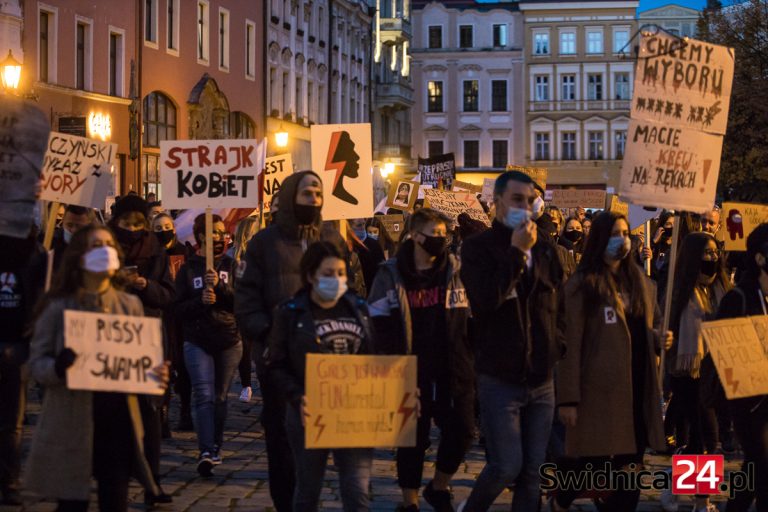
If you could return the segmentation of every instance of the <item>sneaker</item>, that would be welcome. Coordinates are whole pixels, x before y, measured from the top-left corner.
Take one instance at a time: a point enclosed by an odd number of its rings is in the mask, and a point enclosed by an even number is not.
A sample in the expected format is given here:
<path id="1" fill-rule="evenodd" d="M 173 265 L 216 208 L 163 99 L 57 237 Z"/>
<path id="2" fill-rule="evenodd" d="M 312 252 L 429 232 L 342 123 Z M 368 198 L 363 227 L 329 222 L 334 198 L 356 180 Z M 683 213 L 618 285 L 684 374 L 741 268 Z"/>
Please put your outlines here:
<path id="1" fill-rule="evenodd" d="M 246 403 L 250 402 L 251 399 L 253 394 L 252 389 L 249 385 L 248 387 L 244 387 L 241 392 L 239 399 L 240 402 Z"/>
<path id="2" fill-rule="evenodd" d="M 212 461 L 214 466 L 222 464 L 223 460 L 223 459 L 220 454 L 220 447 L 215 445 L 214 450 L 214 451 L 211 458 Z"/>
<path id="3" fill-rule="evenodd" d="M 423 497 L 428 504 L 431 505 L 436 512 L 455 512 L 452 503 L 452 496 L 450 490 L 441 491 L 433 489 L 433 481 L 430 481 L 425 488 L 423 492 Z"/>
<path id="4" fill-rule="evenodd" d="M 197 470 L 200 475 L 206 477 L 212 476 L 212 471 L 214 464 L 212 457 L 210 452 L 203 452 L 200 456 L 197 466 Z"/>

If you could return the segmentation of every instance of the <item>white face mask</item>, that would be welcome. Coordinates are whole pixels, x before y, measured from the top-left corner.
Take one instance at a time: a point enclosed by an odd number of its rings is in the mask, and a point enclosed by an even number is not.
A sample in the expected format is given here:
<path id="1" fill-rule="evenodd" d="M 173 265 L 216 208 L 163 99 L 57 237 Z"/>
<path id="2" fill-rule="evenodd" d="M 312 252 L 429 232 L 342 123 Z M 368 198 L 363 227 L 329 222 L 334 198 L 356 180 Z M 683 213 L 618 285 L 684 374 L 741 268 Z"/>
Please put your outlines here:
<path id="1" fill-rule="evenodd" d="M 73 233 L 69 231 L 65 228 L 63 228 L 62 231 L 63 239 L 66 244 L 69 245 L 73 236 Z"/>
<path id="2" fill-rule="evenodd" d="M 539 196 L 537 196 L 532 206 L 533 213 L 532 214 L 532 219 L 537 220 L 543 215 L 545 207 L 545 203 L 543 199 Z"/>
<path id="3" fill-rule="evenodd" d="M 82 260 L 82 269 L 92 273 L 102 273 L 112 271 L 117 271 L 120 267 L 120 263 L 118 254 L 115 248 L 108 246 L 100 246 L 92 249 L 85 253 Z"/>
<path id="4" fill-rule="evenodd" d="M 347 280 L 346 276 L 344 277 L 319 277 L 317 283 L 314 288 L 315 292 L 319 295 L 322 300 L 329 302 L 338 300 L 348 290 Z"/>

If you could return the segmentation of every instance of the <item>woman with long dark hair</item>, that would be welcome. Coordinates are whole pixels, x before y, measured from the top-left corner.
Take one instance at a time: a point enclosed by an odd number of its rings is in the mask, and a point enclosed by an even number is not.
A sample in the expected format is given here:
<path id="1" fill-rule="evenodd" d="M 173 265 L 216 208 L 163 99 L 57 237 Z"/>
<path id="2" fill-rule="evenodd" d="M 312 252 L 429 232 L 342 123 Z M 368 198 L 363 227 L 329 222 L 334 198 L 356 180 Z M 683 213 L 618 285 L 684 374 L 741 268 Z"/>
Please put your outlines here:
<path id="1" fill-rule="evenodd" d="M 59 501 L 58 512 L 87 511 L 92 475 L 97 479 L 99 508 L 102 512 L 120 512 L 128 509 L 128 490 L 130 477 L 136 473 L 147 490 L 157 496 L 159 492 L 143 452 L 141 434 L 143 427 L 136 395 L 112 392 L 97 392 L 70 390 L 66 384 L 66 370 L 75 363 L 79 355 L 64 346 L 64 310 L 101 312 L 124 315 L 143 316 L 143 309 L 139 299 L 118 289 L 113 282 L 122 260 L 120 248 L 110 230 L 101 226 L 88 226 L 75 233 L 67 249 L 51 290 L 45 298 L 33 334 L 29 365 L 32 377 L 43 385 L 46 390 L 41 414 L 37 424 L 27 468 L 26 485 L 32 490 Z M 168 364 L 153 369 L 153 376 L 168 384 Z"/>
<path id="2" fill-rule="evenodd" d="M 662 450 L 664 444 L 660 389 L 658 384 L 655 359 L 659 346 L 654 324 L 658 318 L 653 286 L 640 269 L 628 256 L 630 252 L 629 224 L 625 216 L 605 211 L 594 219 L 590 235 L 577 271 L 565 285 L 566 343 L 568 350 L 557 371 L 557 397 L 560 418 L 566 426 L 566 455 L 577 458 L 575 470 L 583 470 L 589 462 L 595 470 L 608 466 L 614 469 L 640 467 L 646 447 Z M 640 490 L 618 489 L 604 500 L 605 510 L 628 512 L 636 509 Z M 564 490 L 549 503 L 554 511 L 566 510 L 578 495 L 578 490 Z"/>
<path id="3" fill-rule="evenodd" d="M 577 264 L 580 262 L 584 248 L 585 242 L 585 237 L 581 221 L 575 217 L 570 217 L 566 220 L 564 230 L 558 240 L 559 244 L 567 249 Z"/>

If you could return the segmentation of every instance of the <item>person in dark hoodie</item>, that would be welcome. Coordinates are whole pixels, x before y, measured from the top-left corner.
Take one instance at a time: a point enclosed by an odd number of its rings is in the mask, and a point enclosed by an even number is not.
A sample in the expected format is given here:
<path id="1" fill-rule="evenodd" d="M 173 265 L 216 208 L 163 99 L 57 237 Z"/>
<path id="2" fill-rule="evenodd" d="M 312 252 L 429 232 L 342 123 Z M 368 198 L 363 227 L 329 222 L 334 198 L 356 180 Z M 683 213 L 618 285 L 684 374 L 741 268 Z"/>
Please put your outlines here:
<path id="1" fill-rule="evenodd" d="M 322 180 L 313 171 L 301 171 L 290 176 L 283 182 L 278 194 L 280 209 L 274 217 L 274 222 L 256 234 L 248 244 L 244 259 L 240 263 L 241 276 L 237 279 L 235 289 L 235 314 L 245 342 L 254 344 L 253 353 L 262 394 L 263 406 L 261 417 L 267 447 L 270 493 L 277 512 L 292 512 L 295 481 L 294 464 L 284 424 L 286 404 L 281 391 L 266 371 L 264 352 L 267 336 L 273 321 L 273 313 L 276 306 L 302 289 L 302 278 L 299 263 L 308 246 L 319 240 L 331 242 L 345 251 L 344 242 L 337 230 L 323 226 L 321 215 L 323 200 Z"/>
<path id="2" fill-rule="evenodd" d="M 418 357 L 418 383 L 421 399 L 421 415 L 417 424 L 417 442 L 415 447 L 397 449 L 397 470 L 403 501 L 398 511 L 418 511 L 419 498 L 425 453 L 430 445 L 430 431 L 433 418 L 441 432 L 435 475 L 423 491 L 423 498 L 438 512 L 453 511 L 449 482 L 461 464 L 473 438 L 474 428 L 474 377 L 472 353 L 468 336 L 469 304 L 459 273 L 459 259 L 449 252 L 446 234 L 450 221 L 435 210 L 422 207 L 410 217 L 410 238 L 401 244 L 396 256 L 383 264 L 377 274 L 369 298 L 369 309 L 376 334 L 375 351 L 384 354 L 412 354 Z"/>
<path id="3" fill-rule="evenodd" d="M 95 215 L 93 209 L 75 205 L 66 205 L 62 219 L 61 226 L 56 228 L 54 232 L 51 244 L 51 248 L 54 252 L 54 257 L 53 266 L 54 272 L 58 269 L 61 263 L 63 255 L 73 236 L 79 229 L 91 224 L 95 221 Z"/>

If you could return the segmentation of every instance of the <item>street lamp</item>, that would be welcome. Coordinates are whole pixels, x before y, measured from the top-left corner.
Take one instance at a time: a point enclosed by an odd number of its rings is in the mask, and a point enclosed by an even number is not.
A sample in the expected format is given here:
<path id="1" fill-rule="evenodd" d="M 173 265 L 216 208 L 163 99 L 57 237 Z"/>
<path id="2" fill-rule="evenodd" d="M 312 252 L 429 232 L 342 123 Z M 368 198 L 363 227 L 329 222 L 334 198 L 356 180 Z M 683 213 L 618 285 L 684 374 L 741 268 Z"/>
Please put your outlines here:
<path id="1" fill-rule="evenodd" d="M 21 72 L 21 63 L 14 58 L 10 49 L 8 55 L 0 64 L 0 76 L 2 79 L 2 83 L 5 90 L 16 91 L 19 85 Z"/>
<path id="2" fill-rule="evenodd" d="M 288 145 L 289 136 L 288 132 L 284 130 L 282 123 L 281 122 L 279 130 L 275 134 L 275 140 L 277 147 L 284 148 Z"/>
<path id="3" fill-rule="evenodd" d="M 395 164 L 391 162 L 387 162 L 380 168 L 380 172 L 382 176 L 382 177 L 386 179 L 387 177 L 395 172 Z"/>

